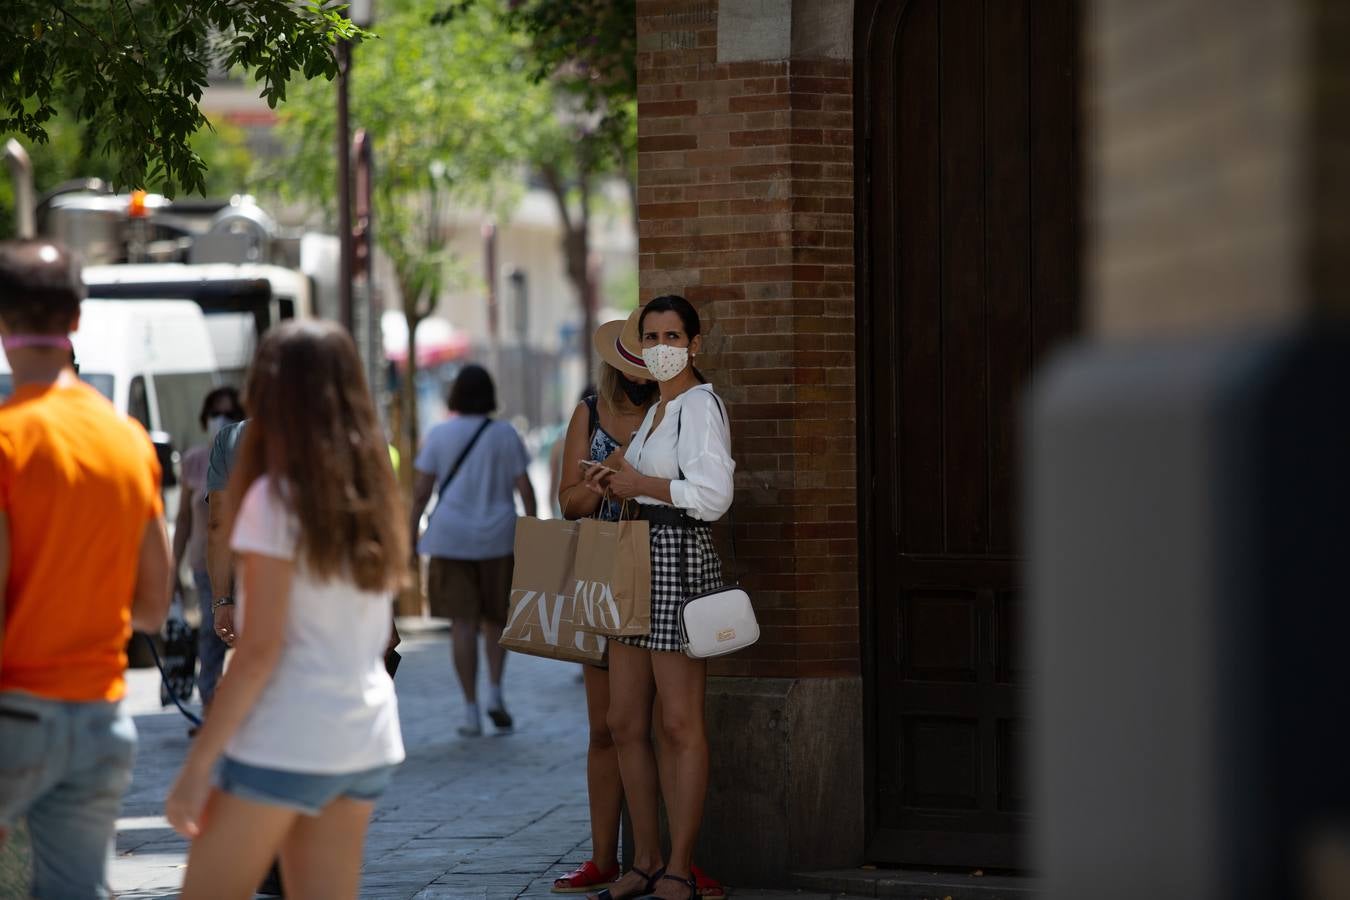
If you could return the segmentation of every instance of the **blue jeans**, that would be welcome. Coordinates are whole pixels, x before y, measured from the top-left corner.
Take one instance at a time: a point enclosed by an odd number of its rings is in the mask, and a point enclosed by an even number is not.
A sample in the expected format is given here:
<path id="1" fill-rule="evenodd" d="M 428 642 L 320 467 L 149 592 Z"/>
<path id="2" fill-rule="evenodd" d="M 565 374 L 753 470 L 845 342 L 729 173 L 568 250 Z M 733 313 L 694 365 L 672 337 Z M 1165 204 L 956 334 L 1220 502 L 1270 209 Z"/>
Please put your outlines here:
<path id="1" fill-rule="evenodd" d="M 193 575 L 198 597 L 201 622 L 198 632 L 198 653 L 199 665 L 197 686 L 203 704 L 209 704 L 213 697 L 217 683 L 221 675 L 228 646 L 219 638 L 214 628 L 214 612 L 212 608 L 213 597 L 209 578 L 206 570 L 194 570 Z"/>
<path id="2" fill-rule="evenodd" d="M 0 700 L 0 827 L 10 828 L 20 817 L 26 817 L 31 840 L 34 872 L 31 890 L 33 898 L 104 898 L 110 896 L 104 871 L 115 833 L 116 819 L 123 794 L 129 785 L 137 740 L 134 722 L 116 703 L 55 701 L 17 692 L 2 692 Z"/>

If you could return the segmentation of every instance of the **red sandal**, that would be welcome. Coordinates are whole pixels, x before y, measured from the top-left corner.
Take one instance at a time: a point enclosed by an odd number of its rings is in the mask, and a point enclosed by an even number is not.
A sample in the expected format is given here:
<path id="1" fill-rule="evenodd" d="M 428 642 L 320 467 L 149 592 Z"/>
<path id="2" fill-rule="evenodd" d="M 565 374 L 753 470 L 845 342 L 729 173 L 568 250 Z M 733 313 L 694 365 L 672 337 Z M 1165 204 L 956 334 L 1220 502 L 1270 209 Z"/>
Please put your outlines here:
<path id="1" fill-rule="evenodd" d="M 696 866 L 691 865 L 691 873 L 696 881 L 698 896 L 704 900 L 723 900 L 727 895 L 727 890 L 720 882 L 709 876 Z"/>
<path id="2" fill-rule="evenodd" d="M 592 860 L 588 860 L 575 870 L 555 880 L 552 889 L 553 893 L 583 893 L 595 889 L 607 887 L 619 878 L 620 870 L 617 865 L 608 872 L 601 872 Z"/>

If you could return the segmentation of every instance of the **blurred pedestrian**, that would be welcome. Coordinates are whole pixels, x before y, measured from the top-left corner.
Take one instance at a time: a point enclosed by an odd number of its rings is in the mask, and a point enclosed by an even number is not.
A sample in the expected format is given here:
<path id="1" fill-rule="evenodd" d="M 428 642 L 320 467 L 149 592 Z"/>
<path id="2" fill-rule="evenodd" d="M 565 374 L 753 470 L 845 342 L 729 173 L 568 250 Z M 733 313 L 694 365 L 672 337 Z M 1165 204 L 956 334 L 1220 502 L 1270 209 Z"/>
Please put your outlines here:
<path id="1" fill-rule="evenodd" d="M 210 447 L 205 478 L 205 487 L 208 505 L 206 559 L 209 586 L 212 599 L 210 628 L 225 645 L 233 645 L 235 637 L 234 620 L 234 578 L 229 529 L 234 518 L 228 486 L 236 452 L 248 425 L 248 419 L 224 426 L 215 436 Z"/>
<path id="2" fill-rule="evenodd" d="M 0 241 L 0 339 L 13 372 L 14 394 L 0 408 L 0 611 L 4 625 L 0 654 L 0 841 L 19 817 L 26 817 L 33 855 L 32 896 L 72 898 L 108 897 L 105 870 L 122 795 L 130 782 L 137 730 L 119 704 L 125 692 L 126 645 L 133 629 L 157 633 L 168 613 L 170 552 L 163 516 L 160 463 L 145 430 L 78 378 L 72 366 L 69 334 L 78 327 L 83 287 L 75 262 L 64 248 L 44 241 Z"/>
<path id="3" fill-rule="evenodd" d="M 472 364 L 461 369 L 449 392 L 448 405 L 454 416 L 430 430 L 414 463 L 415 475 L 410 531 L 416 540 L 422 514 L 434 490 L 439 494 L 437 503 L 415 552 L 429 556 L 428 599 L 432 614 L 452 621 L 452 657 L 465 702 L 465 721 L 457 730 L 462 737 L 481 736 L 482 727 L 477 695 L 478 643 L 480 632 L 484 638 L 489 677 L 488 716 L 498 729 L 509 730 L 514 723 L 505 706 L 502 687 L 506 651 L 498 644 L 506 619 L 512 575 L 517 493 L 527 516 L 536 515 L 536 499 L 527 471 L 529 456 L 513 425 L 490 418 L 496 407 L 495 387 L 488 371 Z"/>
<path id="4" fill-rule="evenodd" d="M 244 413 L 238 390 L 230 385 L 212 389 L 204 398 L 199 415 L 199 424 L 207 436 L 207 442 L 193 447 L 184 454 L 181 465 L 179 504 L 173 540 L 173 586 L 177 586 L 181 567 L 185 556 L 190 566 L 201 619 L 197 640 L 199 666 L 197 685 L 203 706 L 203 716 L 208 713 L 228 647 L 215 631 L 212 604 L 214 598 L 207 566 L 208 505 L 206 495 L 206 476 L 212 443 L 222 429 L 243 419 Z M 196 735 L 195 726 L 188 734 Z"/>
<path id="5" fill-rule="evenodd" d="M 700 318 L 690 303 L 680 296 L 654 298 L 639 314 L 638 327 L 645 367 L 660 385 L 660 399 L 648 412 L 613 473 L 592 466 L 584 483 L 594 494 L 638 501 L 638 516 L 650 523 L 652 595 L 652 623 L 649 635 L 614 639 L 609 644 L 611 698 L 607 721 L 617 747 L 623 786 L 633 823 L 635 842 L 633 867 L 606 893 L 614 900 L 652 895 L 670 900 L 693 900 L 700 890 L 692 870 L 692 854 L 701 821 L 708 774 L 708 749 L 704 716 L 706 662 L 684 655 L 679 622 L 680 607 L 687 598 L 722 585 L 721 565 L 708 527 L 731 507 L 735 463 L 731 457 L 729 424 L 721 401 L 693 364 L 702 344 Z M 652 709 L 660 699 L 660 734 L 674 774 L 664 785 L 671 840 L 669 859 L 662 863 L 658 813 L 658 772 L 652 742 Z"/>
<path id="6" fill-rule="evenodd" d="M 393 684 L 384 666 L 393 593 L 404 576 L 408 550 L 401 500 L 355 346 L 345 331 L 330 322 L 300 321 L 279 325 L 264 337 L 252 367 L 246 401 L 252 416 L 243 436 L 228 491 L 237 512 L 230 544 L 241 560 L 235 655 L 219 684 L 211 710 L 165 804 L 172 827 L 193 839 L 183 891 L 184 898 L 250 897 L 277 851 L 288 895 L 341 898 L 357 896 L 365 830 L 375 802 L 404 756 Z M 210 783 L 216 761 L 221 762 L 215 789 Z"/>

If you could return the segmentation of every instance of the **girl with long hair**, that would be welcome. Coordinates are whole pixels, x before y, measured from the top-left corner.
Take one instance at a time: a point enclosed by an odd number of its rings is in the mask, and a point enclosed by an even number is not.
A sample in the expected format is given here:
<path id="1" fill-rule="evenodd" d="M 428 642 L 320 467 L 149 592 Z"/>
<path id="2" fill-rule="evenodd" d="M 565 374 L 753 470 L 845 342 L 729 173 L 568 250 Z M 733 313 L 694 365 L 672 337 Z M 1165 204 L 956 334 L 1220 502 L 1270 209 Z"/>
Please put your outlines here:
<path id="1" fill-rule="evenodd" d="M 357 896 L 365 830 L 376 801 L 404 756 L 394 688 L 382 659 L 390 636 L 392 595 L 404 579 L 409 549 L 402 502 L 355 345 L 346 332 L 332 322 L 287 322 L 268 332 L 256 353 L 245 402 L 252 415 L 227 489 L 237 512 L 231 538 L 241 578 L 234 659 L 217 687 L 213 705 L 165 804 L 172 827 L 192 839 L 183 898 L 248 898 L 278 852 L 287 896 L 338 898 Z"/>
<path id="2" fill-rule="evenodd" d="M 690 303 L 680 296 L 664 296 L 649 302 L 637 318 L 645 368 L 658 383 L 660 399 L 648 412 L 612 474 L 593 466 L 583 482 L 593 494 L 637 501 L 638 516 L 650 522 L 652 627 L 647 636 L 611 640 L 609 730 L 617 747 L 620 772 L 633 824 L 635 842 L 633 868 L 596 897 L 618 900 L 651 896 L 672 900 L 694 900 L 699 890 L 692 869 L 692 854 L 702 816 L 708 773 L 708 751 L 704 714 L 706 663 L 684 655 L 678 613 L 686 598 L 722 585 L 721 565 L 708 527 L 731 507 L 735 463 L 731 457 L 729 423 L 722 403 L 693 363 L 702 346 L 700 318 Z M 670 858 L 662 860 L 658 814 L 658 770 L 651 737 L 654 700 L 659 700 L 661 744 L 673 774 L 663 782 L 671 836 Z"/>

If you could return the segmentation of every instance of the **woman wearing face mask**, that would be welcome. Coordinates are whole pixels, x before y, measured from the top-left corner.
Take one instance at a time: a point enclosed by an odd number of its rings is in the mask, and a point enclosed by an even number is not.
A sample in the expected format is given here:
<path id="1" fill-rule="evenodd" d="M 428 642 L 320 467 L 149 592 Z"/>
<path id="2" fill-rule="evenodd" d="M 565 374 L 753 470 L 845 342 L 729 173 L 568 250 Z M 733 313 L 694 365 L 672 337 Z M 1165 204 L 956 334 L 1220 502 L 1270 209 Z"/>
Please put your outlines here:
<path id="1" fill-rule="evenodd" d="M 207 571 L 206 552 L 208 509 L 206 501 L 205 479 L 210 446 L 216 435 L 224 426 L 243 420 L 244 414 L 239 393 L 233 386 L 214 388 L 204 397 L 198 421 L 207 435 L 205 443 L 192 448 L 183 456 L 179 504 L 173 540 L 174 562 L 172 577 L 176 588 L 184 556 L 189 560 L 203 624 L 198 630 L 198 657 L 200 662 L 197 683 L 204 714 L 208 711 L 222 670 L 227 647 L 212 627 L 213 618 L 212 605 L 213 596 Z M 197 732 L 194 728 L 189 731 L 190 736 Z"/>
<path id="2" fill-rule="evenodd" d="M 619 765 L 636 837 L 633 868 L 597 897 L 601 900 L 658 897 L 667 900 L 693 900 L 699 890 L 692 871 L 692 853 L 700 824 L 708 774 L 708 753 L 704 720 L 705 662 L 685 657 L 679 630 L 679 609 L 686 598 L 722 585 L 721 565 L 708 527 L 731 507 L 735 463 L 731 458 L 729 424 L 721 401 L 693 364 L 702 344 L 698 314 L 684 297 L 666 296 L 653 300 L 639 313 L 638 326 L 644 363 L 659 385 L 660 399 L 648 412 L 613 474 L 592 468 L 584 483 L 595 495 L 637 500 L 639 515 L 651 524 L 652 624 L 649 635 L 610 642 L 611 692 L 608 725 L 618 750 Z M 664 786 L 671 836 L 670 859 L 662 861 L 658 816 L 658 774 L 651 736 L 653 700 L 659 700 L 661 743 L 673 775 Z"/>
<path id="3" fill-rule="evenodd" d="M 565 518 L 593 517 L 613 522 L 620 517 L 621 502 L 594 494 L 583 483 L 584 474 L 593 462 L 617 466 L 618 453 L 640 426 L 658 395 L 658 384 L 651 379 L 644 362 L 637 322 L 642 310 L 636 310 L 626 319 L 603 324 L 594 334 L 594 346 L 601 360 L 597 393 L 585 397 L 573 412 L 562 449 L 563 471 L 558 492 L 558 502 Z M 587 773 L 593 857 L 552 884 L 554 893 L 575 893 L 603 888 L 618 878 L 618 838 L 623 791 L 619 771 L 617 754 L 607 721 L 610 704 L 608 663 L 582 666 L 590 731 Z M 703 900 L 715 900 L 726 895 L 722 884 L 692 866 Z M 656 753 L 662 785 L 674 783 L 670 753 Z M 652 715 L 660 716 L 658 703 Z"/>

